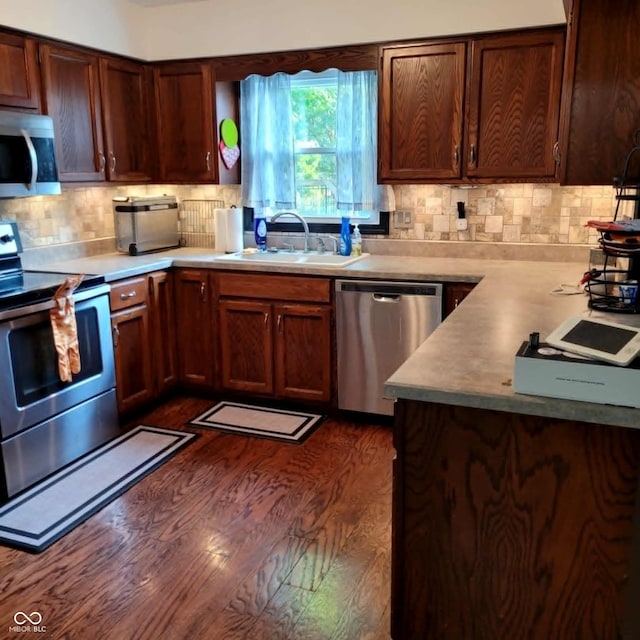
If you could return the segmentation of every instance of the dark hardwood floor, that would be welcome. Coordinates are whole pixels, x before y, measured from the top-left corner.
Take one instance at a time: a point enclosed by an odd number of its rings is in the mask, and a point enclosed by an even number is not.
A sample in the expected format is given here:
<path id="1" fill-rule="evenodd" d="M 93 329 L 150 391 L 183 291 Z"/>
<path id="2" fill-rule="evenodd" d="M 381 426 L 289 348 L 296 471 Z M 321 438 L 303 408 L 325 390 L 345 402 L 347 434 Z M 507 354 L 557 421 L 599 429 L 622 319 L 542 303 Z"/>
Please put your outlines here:
<path id="1" fill-rule="evenodd" d="M 301 446 L 184 427 L 187 421 L 212 404 L 209 400 L 181 397 L 151 411 L 135 423 L 197 431 L 202 437 L 40 555 L 0 547 L 0 639 L 34 634 L 9 632 L 15 612 L 40 612 L 46 631 L 35 635 L 52 640 L 208 639 L 217 640 L 380 640 L 389 638 L 392 435 L 390 426 L 329 419 Z"/>

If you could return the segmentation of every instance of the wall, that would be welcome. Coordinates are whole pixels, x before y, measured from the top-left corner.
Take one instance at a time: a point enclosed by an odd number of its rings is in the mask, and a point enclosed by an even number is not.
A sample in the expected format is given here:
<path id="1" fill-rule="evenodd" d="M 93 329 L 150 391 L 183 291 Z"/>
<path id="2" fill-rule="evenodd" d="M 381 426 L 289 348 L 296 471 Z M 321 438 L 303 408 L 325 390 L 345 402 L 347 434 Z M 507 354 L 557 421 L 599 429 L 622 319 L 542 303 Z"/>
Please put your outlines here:
<path id="1" fill-rule="evenodd" d="M 515 247 L 527 244 L 573 246 L 597 243 L 598 234 L 584 225 L 590 219 L 612 219 L 615 208 L 614 190 L 609 187 L 562 187 L 550 184 L 511 184 L 466 189 L 423 185 L 399 186 L 394 187 L 397 209 L 412 210 L 413 226 L 409 229 L 397 229 L 392 225 L 388 238 L 412 242 L 419 251 L 428 251 L 420 241 L 458 241 L 476 245 L 502 243 Z M 180 200 L 222 200 L 227 207 L 240 202 L 239 186 L 165 186 L 65 188 L 61 196 L 40 197 L 0 200 L 0 219 L 17 220 L 25 249 L 47 249 L 47 260 L 55 254 L 60 259 L 115 250 L 112 198 L 117 195 L 146 195 L 173 194 Z M 213 219 L 183 219 L 184 230 L 192 246 L 213 246 Z M 464 232 L 455 231 L 456 201 L 465 201 L 470 229 Z M 190 232 L 205 233 L 198 237 Z"/>
<path id="2" fill-rule="evenodd" d="M 391 4 L 385 0 L 369 0 L 364 4 L 359 0 L 326 0 L 320 3 L 289 0 L 220 2 L 216 0 L 204 0 L 148 7 L 124 0 L 0 0 L 0 23 L 7 26 L 96 48 L 150 60 L 213 56 L 341 45 L 519 28 L 565 23 L 562 0 L 538 0 L 534 2 L 514 2 L 510 0 L 459 0 L 453 3 L 442 0 L 397 0 Z"/>
<path id="3" fill-rule="evenodd" d="M 145 51 L 144 40 L 139 30 L 144 27 L 145 10 L 125 0 L 19 0 L 0 0 L 0 24 L 25 31 L 107 51 L 135 57 L 143 57 Z"/>

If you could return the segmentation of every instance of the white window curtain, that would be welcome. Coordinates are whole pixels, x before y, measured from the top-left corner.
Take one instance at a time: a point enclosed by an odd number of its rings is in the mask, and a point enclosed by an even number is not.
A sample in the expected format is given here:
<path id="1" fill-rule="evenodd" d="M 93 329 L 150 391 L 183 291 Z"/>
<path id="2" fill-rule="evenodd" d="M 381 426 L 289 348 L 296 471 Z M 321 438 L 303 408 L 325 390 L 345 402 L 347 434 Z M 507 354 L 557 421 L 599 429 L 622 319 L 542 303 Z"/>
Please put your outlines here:
<path id="1" fill-rule="evenodd" d="M 241 187 L 242 205 L 256 209 L 259 212 L 268 209 L 295 209 L 295 187 L 294 156 L 290 76 L 282 72 L 268 77 L 254 75 L 241 82 L 241 126 L 242 152 Z"/>
<path id="2" fill-rule="evenodd" d="M 242 152 L 241 193 L 243 206 L 251 207 L 260 212 L 266 209 L 295 209 L 295 192 L 294 143 L 290 79 L 287 74 L 279 73 L 269 77 L 253 75 L 241 82 L 241 126 Z M 336 124 L 337 206 L 344 216 L 349 212 L 380 210 L 380 191 L 376 184 L 377 142 L 377 75 L 375 71 L 338 72 L 337 120 Z"/>
<path id="3" fill-rule="evenodd" d="M 338 73 L 336 142 L 337 172 L 337 208 L 344 213 L 354 211 L 371 211 L 378 207 L 378 191 L 376 186 L 377 138 L 377 75 L 375 71 Z"/>

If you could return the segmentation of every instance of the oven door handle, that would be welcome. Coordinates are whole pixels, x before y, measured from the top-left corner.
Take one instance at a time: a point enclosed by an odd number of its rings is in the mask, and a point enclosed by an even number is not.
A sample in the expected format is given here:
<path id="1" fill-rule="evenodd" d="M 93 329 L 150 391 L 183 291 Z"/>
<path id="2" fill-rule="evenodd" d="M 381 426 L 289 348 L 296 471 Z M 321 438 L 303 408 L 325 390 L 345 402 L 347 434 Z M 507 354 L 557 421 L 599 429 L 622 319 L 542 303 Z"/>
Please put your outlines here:
<path id="1" fill-rule="evenodd" d="M 29 135 L 25 129 L 20 129 L 21 133 L 24 138 L 27 148 L 29 152 L 31 163 L 31 173 L 30 182 L 26 185 L 29 190 L 33 190 L 36 186 L 36 182 L 38 173 L 38 164 L 36 151 L 32 141 Z"/>
<path id="2" fill-rule="evenodd" d="M 0 311 L 0 321 L 10 320 L 21 317 L 49 310 L 55 308 L 56 302 L 52 299 L 47 300 L 24 306 L 20 306 Z M 96 286 L 78 290 L 74 292 L 73 297 L 76 303 L 95 298 L 101 295 L 108 295 L 110 291 L 110 286 L 106 284 L 102 284 Z"/>

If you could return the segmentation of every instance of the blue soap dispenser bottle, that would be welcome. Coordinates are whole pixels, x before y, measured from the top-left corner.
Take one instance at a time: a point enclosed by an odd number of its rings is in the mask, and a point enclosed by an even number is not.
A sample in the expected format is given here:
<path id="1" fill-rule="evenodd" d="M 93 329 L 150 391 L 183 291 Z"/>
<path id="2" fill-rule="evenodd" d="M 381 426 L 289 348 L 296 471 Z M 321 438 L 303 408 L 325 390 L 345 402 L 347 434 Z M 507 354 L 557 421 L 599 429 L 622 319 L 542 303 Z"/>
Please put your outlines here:
<path id="1" fill-rule="evenodd" d="M 254 217 L 254 238 L 258 251 L 262 252 L 266 252 L 267 242 L 267 222 L 264 216 L 258 215 Z"/>
<path id="2" fill-rule="evenodd" d="M 349 217 L 345 217 L 343 216 L 341 220 L 340 248 L 340 255 L 347 256 L 351 255 L 351 251 L 352 245 L 350 229 L 350 221 Z"/>

